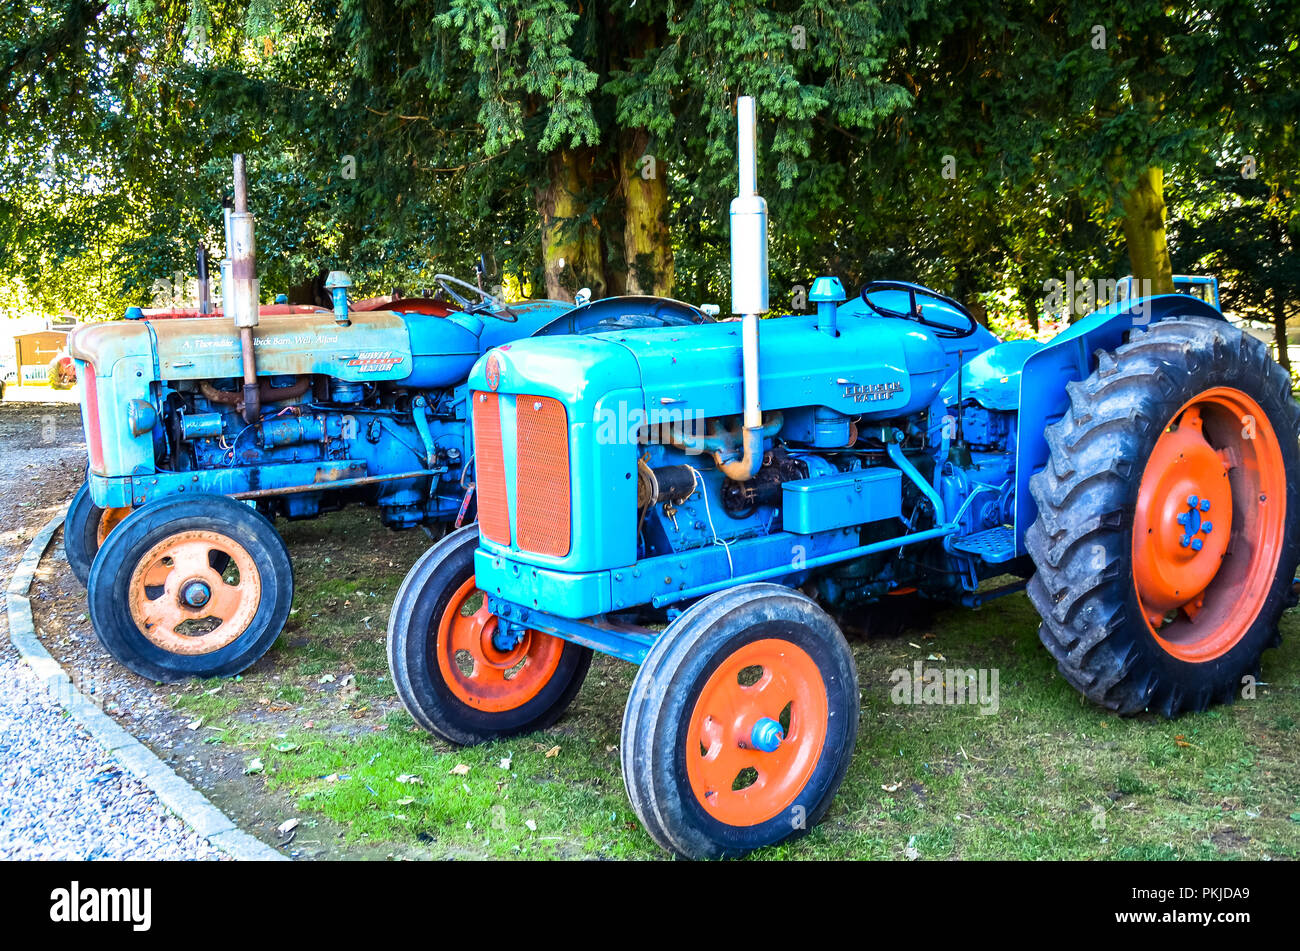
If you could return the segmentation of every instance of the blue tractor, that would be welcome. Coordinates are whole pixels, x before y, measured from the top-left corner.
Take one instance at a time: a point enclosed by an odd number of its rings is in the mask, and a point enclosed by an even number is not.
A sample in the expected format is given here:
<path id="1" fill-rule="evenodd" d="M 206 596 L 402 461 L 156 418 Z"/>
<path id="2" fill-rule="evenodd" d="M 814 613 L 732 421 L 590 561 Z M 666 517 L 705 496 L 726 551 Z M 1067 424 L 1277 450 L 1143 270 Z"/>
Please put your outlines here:
<path id="1" fill-rule="evenodd" d="M 860 688 L 842 624 L 889 625 L 916 597 L 975 605 L 1023 587 L 1041 616 L 1040 636 L 1066 679 L 1092 701 L 1125 715 L 1150 709 L 1171 717 L 1231 699 L 1259 673 L 1261 653 L 1275 644 L 1300 552 L 1300 413 L 1287 376 L 1258 341 L 1226 322 L 1218 308 L 1184 293 L 1124 300 L 1081 319 L 1049 342 L 996 340 L 959 302 L 915 284 L 875 281 L 849 300 L 837 278 L 818 278 L 811 294 L 818 313 L 767 320 L 766 210 L 755 189 L 753 101 L 740 100 L 740 193 L 731 210 L 733 306 L 740 322 L 524 341 L 481 358 L 468 378 L 478 465 L 479 523 L 435 544 L 408 574 L 392 609 L 388 639 L 390 669 L 402 702 L 421 726 L 454 744 L 473 744 L 550 725 L 574 697 L 595 649 L 640 665 L 624 714 L 620 750 L 627 795 L 650 836 L 670 853 L 695 858 L 734 856 L 800 834 L 823 817 L 848 767 L 858 728 Z"/>
<path id="2" fill-rule="evenodd" d="M 699 309 L 678 301 L 647 297 L 618 297 L 575 304 L 546 300 L 506 304 L 470 283 L 438 274 L 443 299 L 348 303 L 348 276 L 330 274 L 333 310 L 310 306 L 260 306 L 242 156 L 235 157 L 235 206 L 229 210 L 227 259 L 222 263 L 223 314 L 201 305 L 199 315 L 129 311 L 126 320 L 82 326 L 72 337 L 89 459 L 87 481 L 73 499 L 65 524 L 65 550 L 74 572 L 88 587 L 89 614 L 101 642 L 117 660 L 143 676 L 160 681 L 234 674 L 250 666 L 272 645 L 288 616 L 294 588 L 289 554 L 270 520 L 311 518 L 350 503 L 374 506 L 388 527 L 430 526 L 440 530 L 473 522 L 476 512 L 474 450 L 467 417 L 469 369 L 487 351 L 532 336 L 556 336 L 607 328 L 696 324 L 711 319 Z M 206 301 L 204 265 L 200 262 L 201 301 Z"/>

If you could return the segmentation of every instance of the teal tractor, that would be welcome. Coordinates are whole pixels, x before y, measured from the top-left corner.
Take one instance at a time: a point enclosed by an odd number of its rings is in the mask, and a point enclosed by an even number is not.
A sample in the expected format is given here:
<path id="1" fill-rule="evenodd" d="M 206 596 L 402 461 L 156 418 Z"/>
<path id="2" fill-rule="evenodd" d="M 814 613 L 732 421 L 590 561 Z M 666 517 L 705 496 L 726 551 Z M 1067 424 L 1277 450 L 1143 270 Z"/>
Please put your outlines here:
<path id="1" fill-rule="evenodd" d="M 486 351 L 528 338 L 634 326 L 692 325 L 709 319 L 700 309 L 674 300 L 636 296 L 572 303 L 544 299 L 507 304 L 469 282 L 438 274 L 439 298 L 350 303 L 348 275 L 335 271 L 327 283 L 334 307 L 259 305 L 253 243 L 253 217 L 247 210 L 242 157 L 235 157 L 235 206 L 229 210 L 221 313 L 209 306 L 201 262 L 200 314 L 129 311 L 126 319 L 83 326 L 70 343 L 80 385 L 89 464 L 86 482 L 71 503 L 65 526 L 65 550 L 74 573 L 88 588 L 89 615 L 102 644 L 121 664 L 156 681 L 235 674 L 259 660 L 277 637 L 289 614 L 294 582 L 288 553 L 271 520 L 311 518 L 351 503 L 372 506 L 389 528 L 428 527 L 433 533 L 474 522 L 477 506 L 466 380 L 471 367 Z"/>
<path id="2" fill-rule="evenodd" d="M 735 856 L 807 831 L 825 814 L 849 764 L 859 724 L 859 684 L 842 626 L 889 628 L 918 598 L 971 606 L 1024 588 L 1041 617 L 1040 637 L 1065 679 L 1093 702 L 1125 715 L 1151 710 L 1170 717 L 1229 701 L 1259 674 L 1262 652 L 1275 645 L 1300 553 L 1300 414 L 1287 377 L 1261 343 L 1229 323 L 1212 304 L 1183 293 L 1124 300 L 1088 315 L 1048 342 L 997 340 L 956 300 L 915 284 L 875 281 L 850 299 L 837 278 L 818 278 L 810 294 L 818 313 L 767 320 L 766 209 L 755 188 L 753 101 L 740 100 L 740 194 L 731 209 L 734 322 L 523 341 L 479 359 L 468 380 L 478 458 L 479 525 L 453 533 L 429 550 L 407 576 L 391 613 L 388 643 L 390 669 L 402 702 L 421 726 L 452 743 L 471 744 L 548 727 L 575 696 L 595 649 L 641 666 L 624 711 L 620 749 L 626 791 L 648 834 L 670 853 L 693 858 Z"/>

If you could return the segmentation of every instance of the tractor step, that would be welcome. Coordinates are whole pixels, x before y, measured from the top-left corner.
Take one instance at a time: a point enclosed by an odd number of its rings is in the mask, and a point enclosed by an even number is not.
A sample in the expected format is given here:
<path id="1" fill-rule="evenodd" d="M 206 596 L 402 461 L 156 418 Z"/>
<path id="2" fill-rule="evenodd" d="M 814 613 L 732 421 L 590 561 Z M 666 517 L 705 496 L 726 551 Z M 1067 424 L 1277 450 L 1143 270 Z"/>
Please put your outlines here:
<path id="1" fill-rule="evenodd" d="M 989 529 L 953 539 L 950 544 L 952 550 L 976 556 L 991 564 L 999 564 L 1012 560 L 1016 555 L 1015 537 L 1013 528 L 1009 526 L 999 526 Z"/>

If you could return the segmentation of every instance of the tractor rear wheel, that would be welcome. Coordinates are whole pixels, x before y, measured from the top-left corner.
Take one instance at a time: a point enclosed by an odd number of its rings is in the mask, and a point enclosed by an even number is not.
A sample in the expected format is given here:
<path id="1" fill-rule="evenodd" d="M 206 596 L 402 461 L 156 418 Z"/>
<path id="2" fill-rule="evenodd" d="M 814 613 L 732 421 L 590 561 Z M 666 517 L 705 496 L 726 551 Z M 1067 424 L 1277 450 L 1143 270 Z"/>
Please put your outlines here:
<path id="1" fill-rule="evenodd" d="M 732 857 L 803 834 L 824 816 L 847 770 L 856 740 L 859 703 L 858 683 L 852 653 L 835 623 L 809 597 L 776 584 L 743 585 L 704 598 L 679 617 L 656 641 L 639 670 L 625 708 L 620 747 L 623 775 L 630 801 L 650 836 L 662 847 L 682 857 L 696 859 Z"/>
<path id="2" fill-rule="evenodd" d="M 67 560 L 74 575 L 84 588 L 87 583 L 95 556 L 109 532 L 132 512 L 131 508 L 113 508 L 105 510 L 95 505 L 90 495 L 88 483 L 84 482 L 71 499 L 64 524 L 64 549 Z"/>
<path id="3" fill-rule="evenodd" d="M 100 641 L 116 660 L 145 678 L 167 682 L 190 677 L 230 676 L 246 669 L 263 656 L 281 632 L 289 614 L 293 592 L 292 568 L 285 544 L 268 521 L 246 505 L 225 496 L 197 495 L 169 498 L 132 512 L 104 541 L 93 564 L 88 583 L 89 614 Z"/>
<path id="4" fill-rule="evenodd" d="M 475 586 L 474 555 L 478 542 L 478 528 L 470 525 L 451 533 L 426 552 L 404 579 L 390 613 L 387 644 L 389 667 L 401 703 L 422 727 L 453 744 L 474 745 L 503 737 L 545 729 L 559 719 L 583 683 L 592 658 L 591 649 L 530 629 L 516 643 L 504 644 L 497 637 L 497 618 L 488 611 L 486 595 Z"/>
<path id="5" fill-rule="evenodd" d="M 1171 717 L 1231 700 L 1258 673 L 1262 651 L 1279 643 L 1278 624 L 1282 612 L 1296 601 L 1291 587 L 1300 553 L 1300 408 L 1291 397 L 1289 376 L 1269 355 L 1265 345 L 1222 320 L 1186 316 L 1159 322 L 1110 353 L 1100 353 L 1097 370 L 1081 382 L 1067 384 L 1071 404 L 1063 419 L 1047 428 L 1050 461 L 1029 483 L 1040 512 L 1025 540 L 1038 569 L 1027 590 L 1042 619 L 1039 637 L 1055 658 L 1063 677 L 1094 702 L 1127 715 L 1150 709 Z"/>

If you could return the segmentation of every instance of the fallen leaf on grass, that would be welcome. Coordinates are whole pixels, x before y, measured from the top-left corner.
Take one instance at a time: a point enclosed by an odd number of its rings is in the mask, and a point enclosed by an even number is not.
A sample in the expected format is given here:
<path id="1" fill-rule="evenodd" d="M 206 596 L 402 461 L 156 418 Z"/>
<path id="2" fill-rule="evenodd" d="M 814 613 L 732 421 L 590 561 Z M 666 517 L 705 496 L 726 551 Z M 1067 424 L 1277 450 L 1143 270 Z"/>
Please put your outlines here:
<path id="1" fill-rule="evenodd" d="M 339 686 L 338 693 L 340 697 L 346 700 L 358 694 L 359 690 L 356 684 L 356 678 L 354 674 L 346 674 L 339 682 Z"/>
<path id="2" fill-rule="evenodd" d="M 545 752 L 545 758 L 552 758 L 558 756 L 561 750 L 560 746 L 556 745 L 551 748 Z"/>
<path id="3" fill-rule="evenodd" d="M 450 774 L 454 775 L 463 776 L 468 774 L 471 766 L 461 763 L 455 766 L 450 770 Z"/>
<path id="4" fill-rule="evenodd" d="M 282 743 L 276 744 L 272 747 L 277 751 L 283 753 L 292 752 L 297 750 L 301 747 L 297 744 L 288 741 Z"/>

